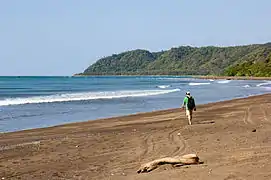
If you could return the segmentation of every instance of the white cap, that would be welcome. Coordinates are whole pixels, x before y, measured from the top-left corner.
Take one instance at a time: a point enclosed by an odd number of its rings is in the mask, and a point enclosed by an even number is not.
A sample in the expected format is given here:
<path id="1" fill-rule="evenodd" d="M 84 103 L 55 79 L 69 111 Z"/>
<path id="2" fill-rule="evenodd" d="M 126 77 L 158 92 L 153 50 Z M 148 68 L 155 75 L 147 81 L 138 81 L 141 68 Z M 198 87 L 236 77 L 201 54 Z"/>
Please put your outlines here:
<path id="1" fill-rule="evenodd" d="M 186 95 L 190 95 L 190 92 L 188 91 L 187 90 Z"/>

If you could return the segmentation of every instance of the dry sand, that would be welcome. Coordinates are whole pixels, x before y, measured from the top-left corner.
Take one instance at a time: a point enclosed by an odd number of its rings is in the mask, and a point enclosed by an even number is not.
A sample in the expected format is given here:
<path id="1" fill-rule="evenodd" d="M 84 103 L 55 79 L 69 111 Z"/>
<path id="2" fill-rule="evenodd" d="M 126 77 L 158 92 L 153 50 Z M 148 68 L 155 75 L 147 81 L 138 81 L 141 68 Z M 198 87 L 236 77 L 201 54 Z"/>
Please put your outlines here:
<path id="1" fill-rule="evenodd" d="M 0 134 L 0 179 L 45 179 L 56 180 L 78 179 L 85 180 L 118 179 L 154 180 L 177 179 L 195 180 L 199 179 L 212 180 L 236 180 L 271 179 L 271 94 L 264 95 L 229 101 L 214 103 L 198 106 L 192 125 L 188 127 L 184 112 L 179 109 L 174 109 L 115 118 L 71 124 L 47 128 Z M 176 167 L 169 165 L 164 165 L 149 173 L 137 174 L 136 171 L 141 164 L 159 158 L 186 154 L 196 152 L 205 164 Z"/>

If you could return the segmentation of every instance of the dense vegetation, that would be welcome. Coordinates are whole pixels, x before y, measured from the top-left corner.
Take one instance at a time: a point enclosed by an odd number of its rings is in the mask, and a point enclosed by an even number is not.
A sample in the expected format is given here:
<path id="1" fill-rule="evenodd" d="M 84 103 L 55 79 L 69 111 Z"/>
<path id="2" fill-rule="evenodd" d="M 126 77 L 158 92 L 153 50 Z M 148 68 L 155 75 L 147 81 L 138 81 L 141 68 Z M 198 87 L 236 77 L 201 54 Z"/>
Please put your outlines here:
<path id="1" fill-rule="evenodd" d="M 271 43 L 259 44 L 243 46 L 225 47 L 215 47 L 211 46 L 207 47 L 197 47 L 183 46 L 165 51 L 157 52 L 151 52 L 144 50 L 134 50 L 112 55 L 101 59 L 87 68 L 81 75 L 218 75 L 241 76 L 271 76 Z"/>

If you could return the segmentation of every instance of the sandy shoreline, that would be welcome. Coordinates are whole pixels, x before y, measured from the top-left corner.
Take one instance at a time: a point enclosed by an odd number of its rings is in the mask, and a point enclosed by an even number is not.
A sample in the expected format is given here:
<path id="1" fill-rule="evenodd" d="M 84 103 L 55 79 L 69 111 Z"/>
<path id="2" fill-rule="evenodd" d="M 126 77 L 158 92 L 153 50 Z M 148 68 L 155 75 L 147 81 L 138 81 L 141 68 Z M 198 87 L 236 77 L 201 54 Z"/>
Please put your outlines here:
<path id="1" fill-rule="evenodd" d="M 0 178 L 10 179 L 138 179 L 159 180 L 166 179 L 204 179 L 208 180 L 227 179 L 271 179 L 271 93 L 242 99 L 199 105 L 192 126 L 188 126 L 183 112 L 178 109 L 172 109 L 93 121 L 75 123 L 53 127 L 0 134 Z M 137 168 L 143 163 L 163 157 L 187 154 L 196 152 L 205 164 L 173 168 L 171 165 L 165 165 L 149 173 L 141 174 L 136 173 Z"/>
<path id="2" fill-rule="evenodd" d="M 201 75 L 183 75 L 184 76 L 182 77 L 187 77 L 199 79 L 217 79 L 238 80 L 271 80 L 271 77 L 262 77 L 244 76 L 221 76 Z M 77 77 L 100 76 L 114 76 L 118 77 L 133 76 L 175 76 L 182 76 L 182 75 L 80 75 L 76 74 L 71 77 Z"/>
<path id="3" fill-rule="evenodd" d="M 220 79 L 235 80 L 271 80 L 271 77 L 257 77 L 241 76 L 193 76 L 194 78 L 201 79 Z"/>

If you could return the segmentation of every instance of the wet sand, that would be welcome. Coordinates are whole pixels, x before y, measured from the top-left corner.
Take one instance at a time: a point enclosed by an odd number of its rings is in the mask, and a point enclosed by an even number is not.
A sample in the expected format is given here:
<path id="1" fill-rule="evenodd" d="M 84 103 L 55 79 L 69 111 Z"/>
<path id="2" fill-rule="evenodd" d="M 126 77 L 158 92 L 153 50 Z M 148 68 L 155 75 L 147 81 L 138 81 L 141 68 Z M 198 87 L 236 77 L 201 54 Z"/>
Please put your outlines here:
<path id="1" fill-rule="evenodd" d="M 195 113 L 192 126 L 187 125 L 187 121 L 184 112 L 179 109 L 173 109 L 114 118 L 70 124 L 47 128 L 29 130 L 17 132 L 0 134 L 0 179 L 45 179 L 55 180 L 80 179 L 99 180 L 103 179 L 122 180 L 151 180 L 180 179 L 193 180 L 197 179 L 210 180 L 231 180 L 235 179 L 246 180 L 271 180 L 271 93 L 247 98 L 207 104 L 198 106 Z M 140 174 L 135 173 L 141 164 L 159 158 L 187 154 L 196 153 L 204 163 L 197 165 L 174 167 L 170 165 L 164 165 L 148 173 Z"/>

